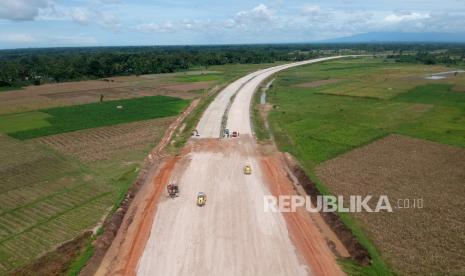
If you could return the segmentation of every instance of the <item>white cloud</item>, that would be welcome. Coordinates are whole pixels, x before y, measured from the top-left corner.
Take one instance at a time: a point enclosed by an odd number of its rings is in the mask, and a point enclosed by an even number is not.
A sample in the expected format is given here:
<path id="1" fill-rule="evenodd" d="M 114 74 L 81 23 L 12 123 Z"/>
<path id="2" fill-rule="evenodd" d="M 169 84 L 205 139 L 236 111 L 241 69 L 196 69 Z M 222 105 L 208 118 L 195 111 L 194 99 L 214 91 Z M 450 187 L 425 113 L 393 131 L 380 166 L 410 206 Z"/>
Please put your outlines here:
<path id="1" fill-rule="evenodd" d="M 32 35 L 23 33 L 2 33 L 4 34 L 0 34 L 0 41 L 7 43 L 19 43 L 19 44 L 35 42 L 36 40 Z"/>
<path id="2" fill-rule="evenodd" d="M 389 24 L 396 24 L 404 22 L 417 21 L 423 20 L 425 19 L 429 19 L 430 17 L 429 13 L 425 13 L 411 12 L 412 13 L 402 14 L 390 14 L 385 17 L 384 17 L 383 21 Z"/>
<path id="3" fill-rule="evenodd" d="M 85 8 L 79 7 L 75 7 L 77 8 L 72 8 L 69 12 L 69 16 L 71 19 L 73 21 L 79 24 L 86 24 L 90 23 L 92 16 L 90 12 L 90 11 Z"/>
<path id="4" fill-rule="evenodd" d="M 98 3 L 103 4 L 120 4 L 123 2 L 120 0 L 98 0 Z"/>
<path id="5" fill-rule="evenodd" d="M 34 20 L 38 16 L 41 9 L 46 9 L 52 5 L 51 1 L 47 0 L 0 0 L 0 19 L 4 19 L 16 21 L 21 21 Z"/>
<path id="6" fill-rule="evenodd" d="M 153 23 L 148 23 L 137 25 L 135 28 L 136 30 L 144 32 L 173 32 L 175 28 L 173 24 L 171 22 L 167 21 L 161 24 Z"/>
<path id="7" fill-rule="evenodd" d="M 110 12 L 102 12 L 99 17 L 100 17 L 100 24 L 104 27 L 111 30 L 115 31 L 119 31 L 122 29 L 123 25 L 120 20 L 120 18 L 117 14 Z"/>
<path id="8" fill-rule="evenodd" d="M 248 11 L 241 11 L 237 13 L 234 19 L 235 21 L 239 23 L 258 22 L 270 21 L 273 17 L 273 12 L 269 9 L 263 4 L 261 4 Z"/>
<path id="9" fill-rule="evenodd" d="M 316 15 L 320 13 L 321 11 L 321 10 L 320 6 L 316 5 L 307 5 L 303 7 L 302 13 L 305 15 Z"/>

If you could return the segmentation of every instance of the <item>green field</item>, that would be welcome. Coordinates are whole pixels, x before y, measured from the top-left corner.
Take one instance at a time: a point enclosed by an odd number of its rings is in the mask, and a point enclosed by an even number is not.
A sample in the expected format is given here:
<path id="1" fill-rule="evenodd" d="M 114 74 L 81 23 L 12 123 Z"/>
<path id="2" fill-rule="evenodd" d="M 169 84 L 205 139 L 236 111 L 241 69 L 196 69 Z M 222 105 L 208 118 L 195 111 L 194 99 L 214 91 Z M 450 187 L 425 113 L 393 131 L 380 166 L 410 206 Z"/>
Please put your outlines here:
<path id="1" fill-rule="evenodd" d="M 191 75 L 180 75 L 175 78 L 177 80 L 175 81 L 186 82 L 198 82 L 213 81 L 217 81 L 222 79 L 222 74 L 214 73 L 207 73 L 209 74 Z"/>
<path id="2" fill-rule="evenodd" d="M 19 113 L 4 115 L 0 115 L 0 133 L 10 133 L 38 128 L 50 127 L 51 125 L 47 120 L 51 115 L 43 112 L 37 111 L 32 112 Z"/>
<path id="3" fill-rule="evenodd" d="M 273 105 L 268 117 L 272 133 L 276 143 L 281 151 L 290 152 L 300 161 L 310 178 L 315 182 L 322 193 L 330 193 L 329 188 L 317 178 L 314 169 L 323 162 L 330 159 L 393 133 L 404 135 L 465 148 L 465 92 L 459 92 L 465 81 L 465 74 L 439 81 L 424 80 L 424 76 L 433 72 L 450 71 L 448 67 L 405 64 L 394 63 L 383 59 L 363 58 L 365 59 L 348 59 L 297 67 L 278 74 L 272 88 L 268 92 L 267 101 Z M 376 248 L 352 216 L 341 213 L 341 218 L 352 230 L 362 244 L 368 249 L 373 261 L 371 266 L 362 268 L 343 260 L 344 268 L 351 274 L 376 275 L 391 275 L 391 269 L 387 267 Z M 306 88 L 301 85 L 332 78 L 335 82 Z M 263 125 L 258 124 L 258 131 L 263 131 Z"/>
<path id="4" fill-rule="evenodd" d="M 18 142 L 11 138 L 0 135 L 1 162 L 0 201 L 0 274 L 29 262 L 33 258 L 42 252 L 52 249 L 57 243 L 71 239 L 83 230 L 91 227 L 100 219 L 103 213 L 113 200 L 115 192 L 108 181 L 97 184 L 89 169 L 57 153 L 32 143 Z M 49 235 L 52 230 L 54 235 Z"/>
<path id="5" fill-rule="evenodd" d="M 381 60 L 366 59 L 361 61 L 348 60 L 324 63 L 295 68 L 279 74 L 273 86 L 268 93 L 268 99 L 275 107 L 268 116 L 276 141 L 282 149 L 293 153 L 310 168 L 326 160 L 392 133 L 396 133 L 462 147 L 465 147 L 465 93 L 455 92 L 452 88 L 465 80 L 462 76 L 440 83 L 422 79 L 425 70 L 447 70 L 447 68 L 431 67 L 416 65 L 404 65 L 406 69 L 399 69 L 399 64 L 386 63 Z M 326 79 L 339 79 L 339 82 L 311 88 L 301 88 L 298 84 Z M 404 77 L 415 74 L 420 77 L 406 81 Z M 349 96 L 344 87 L 352 91 Z M 384 87 L 396 87 L 398 88 L 389 90 Z M 383 73 L 383 82 L 378 81 Z M 363 68 L 367 68 L 364 74 Z M 334 74 L 331 69 L 335 69 Z"/>
<path id="6" fill-rule="evenodd" d="M 0 131 L 4 132 L 13 137 L 21 140 L 85 129 L 107 126 L 118 124 L 150 119 L 173 116 L 177 114 L 188 105 L 189 101 L 171 97 L 161 96 L 153 96 L 133 99 L 112 101 L 72 106 L 46 109 L 39 112 L 34 112 L 1 116 Z"/>

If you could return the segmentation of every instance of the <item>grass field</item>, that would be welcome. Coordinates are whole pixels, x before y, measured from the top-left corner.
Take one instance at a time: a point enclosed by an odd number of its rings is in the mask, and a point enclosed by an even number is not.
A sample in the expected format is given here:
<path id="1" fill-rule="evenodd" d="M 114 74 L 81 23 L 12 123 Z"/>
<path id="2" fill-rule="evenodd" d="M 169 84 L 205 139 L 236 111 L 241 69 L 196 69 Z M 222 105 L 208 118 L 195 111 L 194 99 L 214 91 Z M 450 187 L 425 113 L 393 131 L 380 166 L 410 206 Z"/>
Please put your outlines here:
<path id="1" fill-rule="evenodd" d="M 461 90 L 465 81 L 465 74 L 452 75 L 442 80 L 427 80 L 423 77 L 434 72 L 451 71 L 446 67 L 391 63 L 382 59 L 365 58 L 340 60 L 294 68 L 278 74 L 273 86 L 268 93 L 268 100 L 273 106 L 268 117 L 274 138 L 280 149 L 291 153 L 302 163 L 307 173 L 314 181 L 323 193 L 333 192 L 334 185 L 320 180 L 314 171 L 323 162 L 392 134 L 399 134 L 449 145 L 465 149 L 465 91 Z M 383 237 L 374 235 L 366 236 L 367 224 L 359 225 L 359 220 L 342 213 L 342 218 L 369 250 L 373 258 L 373 266 L 361 269 L 346 263 L 346 267 L 353 273 L 361 272 L 365 274 L 378 275 L 391 272 L 384 263 L 386 259 L 395 272 L 406 272 L 391 251 L 385 251 L 380 241 Z M 402 216 L 398 221 L 408 222 L 409 215 Z M 436 223 L 438 218 L 435 214 L 431 223 Z M 432 269 L 421 272 L 436 272 Z M 373 171 L 367 178 L 378 172 Z M 399 224 L 390 224 L 400 228 Z"/>
<path id="2" fill-rule="evenodd" d="M 281 73 L 268 93 L 269 101 L 275 105 L 269 116 L 276 140 L 283 149 L 294 153 L 310 168 L 342 153 L 392 133 L 397 133 L 461 147 L 465 147 L 465 93 L 454 92 L 453 87 L 465 81 L 465 76 L 452 77 L 438 83 L 423 79 L 425 72 L 444 71 L 448 68 L 413 65 L 405 65 L 405 72 L 401 71 L 402 64 L 386 64 L 380 60 L 366 59 L 362 61 L 349 60 L 325 63 L 297 68 Z M 331 78 L 341 79 L 344 75 L 343 81 L 312 88 L 302 88 L 297 84 Z M 389 87 L 409 77 L 408 86 L 403 89 L 385 91 L 383 87 Z M 380 84 L 375 76 L 381 74 L 385 71 L 392 72 L 394 67 L 397 73 Z M 348 96 L 344 89 L 345 84 L 352 91 L 356 91 L 357 87 L 365 91 L 362 96 L 355 92 Z M 329 75 L 333 66 L 336 70 L 333 76 Z M 364 74 L 361 68 L 367 68 Z M 341 70 L 345 65 L 347 70 Z"/>
<path id="3" fill-rule="evenodd" d="M 124 123 L 172 116 L 176 115 L 188 105 L 189 101 L 171 97 L 159 96 L 112 101 L 65 107 L 60 107 L 42 110 L 39 112 L 32 112 L 23 114 L 5 115 L 0 117 L 3 125 L 3 129 L 10 130 L 5 133 L 17 139 L 27 139 L 85 129 L 107 126 Z M 10 131 L 19 125 L 25 130 Z"/>
<path id="4" fill-rule="evenodd" d="M 222 79 L 222 74 L 214 73 L 209 73 L 211 74 L 192 75 L 184 75 L 178 76 L 175 78 L 177 81 L 186 82 L 196 82 L 213 81 L 217 81 Z"/>
<path id="5" fill-rule="evenodd" d="M 17 114 L 0 115 L 0 133 L 10 133 L 32 129 L 37 128 L 42 128 L 51 126 L 47 119 L 52 116 L 44 112 L 36 111 L 32 111 L 34 112 L 16 113 Z"/>

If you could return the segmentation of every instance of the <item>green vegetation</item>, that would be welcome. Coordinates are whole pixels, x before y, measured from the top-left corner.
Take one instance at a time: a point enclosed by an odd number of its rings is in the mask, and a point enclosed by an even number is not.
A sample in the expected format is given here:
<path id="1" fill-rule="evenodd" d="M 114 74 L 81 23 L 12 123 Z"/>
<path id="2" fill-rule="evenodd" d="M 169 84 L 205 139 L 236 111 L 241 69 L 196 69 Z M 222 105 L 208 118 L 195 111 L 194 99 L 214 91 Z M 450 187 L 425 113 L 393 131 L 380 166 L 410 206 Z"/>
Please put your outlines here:
<path id="1" fill-rule="evenodd" d="M 199 82 L 212 81 L 216 81 L 222 78 L 222 76 L 221 74 L 213 73 L 206 73 L 208 74 L 194 75 L 181 75 L 176 77 L 176 81 L 185 82 Z"/>
<path id="2" fill-rule="evenodd" d="M 391 133 L 397 133 L 442 143 L 465 147 L 465 93 L 455 92 L 452 88 L 465 80 L 464 76 L 452 77 L 447 83 L 436 84 L 422 78 L 425 69 L 420 66 L 416 66 L 417 77 L 405 81 L 405 74 L 415 74 L 415 66 L 407 65 L 402 70 L 394 69 L 399 64 L 387 63 L 380 59 L 365 59 L 360 61 L 351 60 L 340 61 L 297 68 L 281 73 L 275 85 L 268 93 L 269 101 L 276 106 L 269 116 L 271 125 L 277 142 L 283 150 L 291 152 L 311 168 L 322 162 Z M 310 88 L 297 87 L 297 84 L 333 78 L 338 79 L 344 77 L 340 82 Z M 341 68 L 347 66 L 347 70 L 337 70 L 333 72 L 327 69 L 333 67 Z M 359 69 L 367 66 L 371 69 L 364 73 Z M 445 68 L 431 67 L 426 70 L 444 70 Z M 353 66 L 353 62 L 358 62 L 360 66 Z M 354 93 L 349 94 L 345 87 Z M 396 89 L 384 89 L 392 86 Z M 378 76 L 382 74 L 382 81 Z"/>
<path id="3" fill-rule="evenodd" d="M 273 86 L 268 93 L 268 100 L 274 107 L 268 117 L 275 140 L 280 150 L 292 153 L 301 163 L 309 176 L 323 194 L 329 194 L 330 190 L 319 180 L 314 172 L 316 166 L 343 153 L 371 142 L 392 133 L 396 133 L 465 148 L 465 94 L 461 90 L 465 81 L 465 75 L 452 76 L 438 82 L 424 79 L 425 74 L 451 70 L 445 67 L 393 63 L 389 60 L 367 58 L 355 60 L 348 59 L 294 68 L 283 72 L 278 75 Z M 343 266 L 352 275 L 388 275 L 393 274 L 381 258 L 378 251 L 352 216 L 340 213 L 341 218 L 371 255 L 373 264 L 363 268 L 352 262 L 342 261 Z M 317 81 L 330 79 L 338 81 L 317 86 Z M 307 83 L 308 89 L 301 85 Z"/>
<path id="4" fill-rule="evenodd" d="M 185 71 L 193 67 L 207 67 L 216 65 L 235 64 L 248 64 L 271 63 L 278 61 L 289 61 L 307 59 L 318 55 L 318 51 L 311 51 L 312 46 L 303 47 L 302 45 L 266 45 L 246 46 L 239 45 L 235 46 L 175 46 L 153 47 L 114 47 L 38 49 L 4 50 L 0 51 L 0 87 L 23 86 L 32 84 L 37 85 L 44 83 L 101 78 L 122 75 L 132 75 L 166 73 Z"/>
<path id="5" fill-rule="evenodd" d="M 45 113 L 51 116 L 45 119 L 50 125 L 37 128 L 33 123 L 28 124 L 29 127 L 35 126 L 35 128 L 12 132 L 6 132 L 11 136 L 18 139 L 27 139 L 56 134 L 78 130 L 100 127 L 130 122 L 171 116 L 175 116 L 188 105 L 188 101 L 177 98 L 162 96 L 152 96 L 125 100 L 121 100 L 64 107 L 46 109 L 32 115 L 40 115 Z M 18 115 L 19 119 L 7 114 L 4 122 L 5 126 L 4 129 L 13 128 L 15 123 L 27 123 L 19 120 L 29 117 Z M 38 125 L 43 124 L 41 119 L 35 118 L 34 122 L 39 122 Z M 12 121 L 11 119 L 18 119 Z"/>
<path id="6" fill-rule="evenodd" d="M 52 249 L 59 243 L 72 239 L 80 234 L 85 229 L 92 228 L 112 203 L 114 191 L 109 181 L 96 182 L 89 168 L 58 153 L 31 142 L 20 142 L 5 136 L 0 136 L 0 171 L 2 176 L 0 183 L 0 274 L 26 264 L 41 254 Z"/>
<path id="7" fill-rule="evenodd" d="M 35 85 L 46 83 L 101 78 L 113 76 L 167 73 L 185 71 L 194 67 L 208 67 L 217 65 L 236 64 L 248 64 L 271 63 L 278 61 L 293 61 L 307 59 L 319 56 L 341 54 L 388 53 L 391 59 L 400 62 L 419 62 L 427 64 L 433 64 L 437 63 L 458 65 L 463 64 L 463 59 L 465 52 L 463 45 L 457 44 L 377 44 L 354 44 L 291 44 L 269 45 L 230 45 L 208 46 L 158 46 L 136 47 L 107 47 L 28 49 L 6 50 L 0 51 L 0 91 L 5 87 Z"/>
<path id="8" fill-rule="evenodd" d="M 266 116 L 266 111 L 264 110 L 264 106 L 260 104 L 261 96 L 263 90 L 265 85 L 266 85 L 267 81 L 265 81 L 260 88 L 254 95 L 253 99 L 252 116 L 252 122 L 255 135 L 259 141 L 264 141 L 270 139 L 270 132 L 266 127 L 265 123 L 264 116 Z"/>
<path id="9" fill-rule="evenodd" d="M 13 85 L 11 86 L 0 86 L 0 92 L 4 92 L 14 90 L 18 90 L 22 88 L 22 86 L 20 85 Z"/>
<path id="10" fill-rule="evenodd" d="M 94 238 L 90 238 L 86 241 L 85 246 L 81 253 L 79 251 L 79 256 L 71 263 L 66 274 L 66 275 L 71 276 L 78 276 L 80 272 L 84 267 L 89 259 L 93 256 L 94 252 L 94 247 L 92 243 L 94 240 Z"/>
<path id="11" fill-rule="evenodd" d="M 465 93 L 457 93 L 452 90 L 453 85 L 447 84 L 431 84 L 427 85 L 419 86 L 411 90 L 406 93 L 400 94 L 393 98 L 393 100 L 404 102 L 415 103 L 428 104 L 440 106 L 461 107 L 465 107 Z"/>
<path id="12" fill-rule="evenodd" d="M 51 126 L 47 119 L 52 115 L 42 112 L 36 111 L 34 112 L 30 112 L 20 113 L 5 115 L 0 116 L 0 133 L 10 133 L 38 128 L 42 128 Z"/>

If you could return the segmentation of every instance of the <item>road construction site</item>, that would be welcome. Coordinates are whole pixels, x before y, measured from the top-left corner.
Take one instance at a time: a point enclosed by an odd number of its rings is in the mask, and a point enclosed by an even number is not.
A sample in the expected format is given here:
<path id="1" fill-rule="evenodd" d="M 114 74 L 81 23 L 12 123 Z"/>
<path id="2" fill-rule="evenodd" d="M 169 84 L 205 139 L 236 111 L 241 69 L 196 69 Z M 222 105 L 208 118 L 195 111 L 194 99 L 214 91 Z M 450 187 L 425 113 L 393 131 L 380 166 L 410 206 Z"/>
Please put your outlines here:
<path id="1" fill-rule="evenodd" d="M 264 212 L 264 196 L 296 193 L 285 171 L 278 162 L 273 162 L 259 153 L 250 122 L 250 107 L 252 96 L 262 82 L 277 72 L 291 67 L 334 59 L 342 57 L 338 56 L 286 64 L 257 71 L 235 81 L 221 91 L 205 111 L 197 126 L 195 134 L 188 142 L 180 155 L 167 161 L 148 177 L 146 185 L 136 197 L 137 204 L 128 211 L 133 214 L 122 223 L 128 227 L 120 231 L 103 260 L 97 274 L 102 275 L 303 275 L 344 275 L 336 260 L 338 256 L 348 256 L 346 250 L 317 214 L 311 215 L 301 211 L 291 214 Z M 180 190 L 175 196 L 169 197 L 166 186 L 174 182 Z M 206 194 L 206 204 L 200 207 L 196 204 L 198 192 Z M 237 133 L 234 137 L 224 137 L 224 129 Z M 250 165 L 251 173 L 243 173 L 246 165 Z M 328 240 L 335 244 L 335 248 L 328 247 Z"/>

